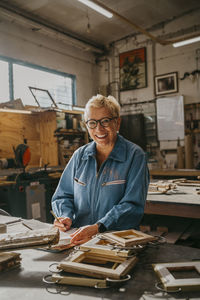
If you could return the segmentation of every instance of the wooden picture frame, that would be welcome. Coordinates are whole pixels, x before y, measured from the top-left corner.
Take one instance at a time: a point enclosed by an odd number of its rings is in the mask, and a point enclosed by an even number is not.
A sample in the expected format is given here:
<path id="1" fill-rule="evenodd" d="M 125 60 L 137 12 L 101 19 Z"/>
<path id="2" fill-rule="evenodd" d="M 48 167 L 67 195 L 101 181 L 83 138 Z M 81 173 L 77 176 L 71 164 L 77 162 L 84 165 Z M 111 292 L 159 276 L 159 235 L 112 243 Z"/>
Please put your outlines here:
<path id="1" fill-rule="evenodd" d="M 181 290 L 184 291 L 189 291 L 200 290 L 200 261 L 193 261 L 191 262 L 167 263 L 157 264 L 153 264 L 153 268 L 156 273 L 160 279 L 162 283 L 165 290 L 173 292 Z M 199 274 L 199 278 L 185 278 L 177 279 L 173 276 L 171 272 L 174 271 L 183 271 L 187 272 L 193 270 L 195 271 Z"/>
<path id="2" fill-rule="evenodd" d="M 97 255 L 102 255 L 108 257 L 117 257 L 115 256 L 124 257 L 128 258 L 127 257 L 132 255 L 136 252 L 133 250 L 127 250 L 120 247 L 122 246 L 118 246 L 117 248 L 117 244 L 101 238 L 97 236 L 85 243 L 81 245 L 80 246 L 80 250 L 83 251 L 90 251 L 90 253 Z"/>
<path id="3" fill-rule="evenodd" d="M 178 72 L 174 72 L 165 74 L 160 75 L 156 75 L 154 78 L 154 81 L 155 95 L 158 96 L 174 93 L 177 93 L 178 91 Z"/>
<path id="4" fill-rule="evenodd" d="M 133 267 L 136 263 L 138 259 L 135 256 L 128 259 L 124 258 L 124 259 L 117 257 L 119 256 L 106 258 L 105 256 L 96 256 L 88 252 L 78 251 L 72 255 L 65 260 L 60 263 L 57 268 L 66 272 L 80 274 L 97 278 L 103 278 L 120 279 L 124 276 L 128 274 L 128 273 Z"/>
<path id="5" fill-rule="evenodd" d="M 147 87 L 147 74 L 146 53 L 146 48 L 144 47 L 142 48 L 136 49 L 126 52 L 120 54 L 119 57 L 119 62 L 120 84 L 120 90 L 122 91 L 127 90 L 138 89 Z"/>
<path id="6" fill-rule="evenodd" d="M 140 231 L 134 230 L 135 229 L 130 229 L 128 230 L 112 232 L 109 232 L 102 234 L 102 237 L 112 242 L 116 242 L 116 243 L 125 247 L 129 246 L 146 244 L 147 243 L 151 241 L 153 241 L 157 239 L 156 237 L 149 235 Z"/>

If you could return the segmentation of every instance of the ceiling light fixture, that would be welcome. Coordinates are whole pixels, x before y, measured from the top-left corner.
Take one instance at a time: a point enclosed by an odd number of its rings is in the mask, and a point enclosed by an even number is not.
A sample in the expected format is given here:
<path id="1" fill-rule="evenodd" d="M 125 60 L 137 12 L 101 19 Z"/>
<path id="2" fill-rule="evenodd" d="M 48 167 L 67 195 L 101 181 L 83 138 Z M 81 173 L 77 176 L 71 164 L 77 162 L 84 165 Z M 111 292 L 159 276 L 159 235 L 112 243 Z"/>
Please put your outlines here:
<path id="1" fill-rule="evenodd" d="M 189 39 L 184 40 L 179 42 L 173 43 L 173 47 L 179 47 L 193 43 L 200 41 L 200 36 L 199 36 L 197 37 L 196 37 Z"/>
<path id="2" fill-rule="evenodd" d="M 108 11 L 100 6 L 89 0 L 77 0 L 80 2 L 91 8 L 101 14 L 107 17 L 108 18 L 112 18 L 113 16 L 113 14 Z"/>

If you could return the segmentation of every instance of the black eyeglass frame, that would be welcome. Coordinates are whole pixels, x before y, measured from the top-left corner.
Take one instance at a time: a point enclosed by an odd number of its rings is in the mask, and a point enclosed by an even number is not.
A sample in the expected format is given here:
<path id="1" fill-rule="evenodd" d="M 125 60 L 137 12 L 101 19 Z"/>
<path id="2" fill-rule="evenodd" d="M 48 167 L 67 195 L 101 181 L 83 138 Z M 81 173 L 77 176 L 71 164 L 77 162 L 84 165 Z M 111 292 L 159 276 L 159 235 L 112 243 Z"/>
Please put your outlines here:
<path id="1" fill-rule="evenodd" d="M 87 126 L 91 129 L 95 129 L 97 126 L 99 122 L 101 126 L 107 128 L 105 127 L 109 127 L 110 122 L 113 120 L 119 118 L 117 117 L 111 117 L 113 118 L 108 117 L 104 117 L 104 118 L 98 120 L 92 119 L 90 119 L 85 122 Z M 96 125 L 95 127 L 91 127 L 87 124 L 91 121 L 93 121 L 97 124 Z M 106 120 L 104 119 L 108 119 L 109 121 L 108 125 L 106 125 L 106 126 L 102 124 L 102 120 Z"/>

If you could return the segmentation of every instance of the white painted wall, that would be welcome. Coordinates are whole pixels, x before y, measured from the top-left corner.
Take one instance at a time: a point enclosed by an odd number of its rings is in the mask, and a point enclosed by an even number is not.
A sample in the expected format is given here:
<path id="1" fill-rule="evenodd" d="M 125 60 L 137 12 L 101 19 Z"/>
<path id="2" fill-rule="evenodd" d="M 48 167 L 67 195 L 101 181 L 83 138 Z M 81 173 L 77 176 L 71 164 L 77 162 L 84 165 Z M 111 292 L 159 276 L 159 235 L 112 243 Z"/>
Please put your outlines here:
<path id="1" fill-rule="evenodd" d="M 127 103 L 131 99 L 137 99 L 137 101 L 147 101 L 155 98 L 154 89 L 154 67 L 155 69 L 155 75 L 165 74 L 172 72 L 178 72 L 178 86 L 179 84 L 178 93 L 180 95 L 184 95 L 185 103 L 196 102 L 200 102 L 200 75 L 192 79 L 188 77 L 183 80 L 179 80 L 184 76 L 185 71 L 189 73 L 197 69 L 200 69 L 200 57 L 197 61 L 197 52 L 199 57 L 200 55 L 200 42 L 189 45 L 183 47 L 175 48 L 171 45 L 164 46 L 157 44 L 155 46 L 155 55 L 154 57 L 153 46 L 151 43 L 141 42 L 137 46 L 131 42 L 122 44 L 115 48 L 115 54 L 109 59 L 111 63 L 111 70 L 115 70 L 110 75 L 112 81 L 119 81 L 119 54 L 121 53 L 139 48 L 146 47 L 147 53 L 147 88 L 125 91 L 120 92 L 121 103 Z M 99 70 L 100 86 L 108 84 L 105 64 L 101 63 L 99 66 Z M 155 60 L 155 66 L 154 63 L 154 58 Z"/>
<path id="2" fill-rule="evenodd" d="M 152 42 L 146 37 L 142 35 L 138 35 L 136 40 L 132 37 L 126 39 L 115 43 L 112 53 L 109 58 L 111 64 L 110 68 L 111 72 L 110 77 L 112 81 L 119 81 L 119 54 L 125 52 L 139 48 L 146 47 L 147 53 L 147 87 L 145 88 L 126 91 L 122 91 L 120 94 L 120 99 L 122 103 L 127 103 L 131 99 L 138 99 L 135 101 L 147 101 L 155 98 L 154 89 L 154 75 L 158 75 L 173 72 L 178 72 L 178 82 L 179 86 L 178 95 L 184 95 L 185 103 L 200 102 L 200 75 L 196 77 L 193 82 L 188 76 L 185 80 L 180 80 L 183 76 L 185 72 L 191 72 L 197 69 L 200 69 L 200 42 L 189 45 L 183 47 L 175 48 L 171 45 L 163 46 L 157 43 L 155 45 L 155 49 Z M 174 40 L 173 34 L 180 32 L 182 30 L 186 30 L 199 23 L 199 12 L 193 12 L 191 15 L 180 18 L 168 24 L 161 30 L 156 32 L 152 32 L 153 36 L 170 35 Z M 99 66 L 99 70 L 100 86 L 108 84 L 106 75 L 105 73 L 106 67 L 102 62 Z M 197 51 L 199 57 L 197 60 Z"/>
<path id="3" fill-rule="evenodd" d="M 186 103 L 193 102 L 200 102 L 200 75 L 195 77 L 192 81 L 188 76 L 184 80 L 180 80 L 180 78 L 183 78 L 185 72 L 191 73 L 193 71 L 200 68 L 200 42 L 189 45 L 183 47 L 175 48 L 171 46 L 163 46 L 157 45 L 156 66 L 157 74 L 169 73 L 170 72 L 177 71 L 178 73 L 179 94 L 184 95 L 185 101 Z M 197 66 L 197 52 L 199 52 L 199 63 Z"/>
<path id="4" fill-rule="evenodd" d="M 35 32 L 30 29 L 26 29 L 18 24 L 8 22 L 8 21 L 1 19 L 0 26 L 0 55 L 13 58 L 59 71 L 68 73 L 76 76 L 76 85 L 77 105 L 84 106 L 87 101 L 97 90 L 96 69 L 95 58 L 93 54 L 74 47 L 64 41 L 60 41 L 43 35 L 36 31 Z"/>

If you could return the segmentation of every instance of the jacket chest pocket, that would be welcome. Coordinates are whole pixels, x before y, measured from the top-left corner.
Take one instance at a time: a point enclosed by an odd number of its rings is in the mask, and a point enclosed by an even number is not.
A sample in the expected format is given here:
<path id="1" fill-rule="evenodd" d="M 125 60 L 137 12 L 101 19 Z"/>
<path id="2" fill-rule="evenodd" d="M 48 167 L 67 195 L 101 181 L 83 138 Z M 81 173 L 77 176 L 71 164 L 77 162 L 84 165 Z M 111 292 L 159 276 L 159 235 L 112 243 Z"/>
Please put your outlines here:
<path id="1" fill-rule="evenodd" d="M 82 186 L 86 186 L 86 183 L 85 183 L 81 181 L 77 178 L 74 178 L 74 180 L 78 185 Z"/>
<path id="2" fill-rule="evenodd" d="M 102 186 L 106 186 L 119 185 L 124 185 L 126 181 L 127 180 L 120 179 L 122 180 L 118 180 L 110 181 L 102 183 Z"/>

